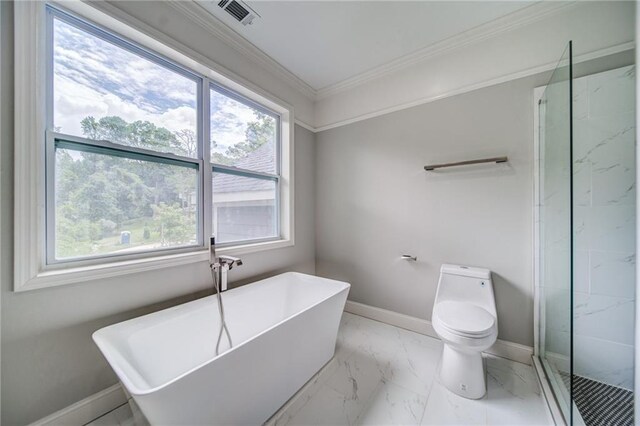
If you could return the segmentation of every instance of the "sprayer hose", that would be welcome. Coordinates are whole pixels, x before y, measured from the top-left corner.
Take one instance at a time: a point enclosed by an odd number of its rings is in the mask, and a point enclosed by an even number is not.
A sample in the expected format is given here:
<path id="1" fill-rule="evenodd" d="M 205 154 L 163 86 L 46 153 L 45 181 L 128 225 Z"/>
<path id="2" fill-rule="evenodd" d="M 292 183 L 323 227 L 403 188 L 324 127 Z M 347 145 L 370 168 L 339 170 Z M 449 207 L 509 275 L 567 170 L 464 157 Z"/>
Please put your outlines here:
<path id="1" fill-rule="evenodd" d="M 219 355 L 219 348 L 223 332 L 223 330 L 226 334 L 230 347 L 234 346 L 233 345 L 231 336 L 227 327 L 225 317 L 224 310 L 221 293 L 220 284 L 218 281 L 215 270 L 212 268 L 211 270 L 212 276 L 216 290 L 216 294 L 218 302 L 218 305 L 221 323 L 216 346 L 216 355 Z"/>

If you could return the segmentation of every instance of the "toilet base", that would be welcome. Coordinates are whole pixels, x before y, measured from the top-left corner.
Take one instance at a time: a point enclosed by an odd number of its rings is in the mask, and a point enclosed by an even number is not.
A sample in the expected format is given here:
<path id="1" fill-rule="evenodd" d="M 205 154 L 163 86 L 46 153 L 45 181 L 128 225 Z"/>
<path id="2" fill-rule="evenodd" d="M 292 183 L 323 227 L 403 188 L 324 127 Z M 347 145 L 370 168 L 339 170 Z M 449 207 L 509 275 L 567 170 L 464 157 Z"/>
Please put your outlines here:
<path id="1" fill-rule="evenodd" d="M 453 392 L 468 399 L 480 399 L 486 394 L 486 383 L 484 365 L 481 351 L 476 351 L 462 350 L 445 343 L 444 345 L 440 373 L 440 378 L 443 385 Z"/>

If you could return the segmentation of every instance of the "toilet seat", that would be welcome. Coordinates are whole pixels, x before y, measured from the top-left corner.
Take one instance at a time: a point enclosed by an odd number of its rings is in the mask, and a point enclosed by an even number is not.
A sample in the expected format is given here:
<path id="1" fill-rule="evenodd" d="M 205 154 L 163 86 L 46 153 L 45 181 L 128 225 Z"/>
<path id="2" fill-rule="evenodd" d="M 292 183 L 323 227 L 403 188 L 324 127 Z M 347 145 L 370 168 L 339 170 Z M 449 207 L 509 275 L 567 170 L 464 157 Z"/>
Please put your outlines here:
<path id="1" fill-rule="evenodd" d="M 443 301 L 437 304 L 434 314 L 434 321 L 437 321 L 442 328 L 453 334 L 463 337 L 478 339 L 486 337 L 494 333 L 496 318 L 484 309 L 472 303 L 464 302 Z"/>

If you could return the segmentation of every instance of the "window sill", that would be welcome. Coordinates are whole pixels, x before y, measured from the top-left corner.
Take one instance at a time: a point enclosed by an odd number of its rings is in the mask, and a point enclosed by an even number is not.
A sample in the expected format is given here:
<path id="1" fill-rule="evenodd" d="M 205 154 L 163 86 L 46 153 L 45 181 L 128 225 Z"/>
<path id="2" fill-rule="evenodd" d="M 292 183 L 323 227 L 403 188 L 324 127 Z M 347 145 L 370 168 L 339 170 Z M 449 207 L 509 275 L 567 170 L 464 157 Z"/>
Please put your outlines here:
<path id="1" fill-rule="evenodd" d="M 108 278 L 178 266 L 207 261 L 209 260 L 209 251 L 200 248 L 193 252 L 157 256 L 139 259 L 126 260 L 104 264 L 69 268 L 57 270 L 45 271 L 40 272 L 26 282 L 22 283 L 16 282 L 15 292 L 19 292 Z M 294 242 L 290 239 L 272 241 L 220 248 L 216 250 L 217 254 L 223 254 L 237 256 L 257 252 L 293 246 Z"/>
<path id="2" fill-rule="evenodd" d="M 251 253 L 294 246 L 294 241 L 290 238 L 288 239 L 281 239 L 277 240 L 245 244 L 241 245 L 224 247 L 216 249 L 216 253 L 234 256 L 238 256 Z"/>

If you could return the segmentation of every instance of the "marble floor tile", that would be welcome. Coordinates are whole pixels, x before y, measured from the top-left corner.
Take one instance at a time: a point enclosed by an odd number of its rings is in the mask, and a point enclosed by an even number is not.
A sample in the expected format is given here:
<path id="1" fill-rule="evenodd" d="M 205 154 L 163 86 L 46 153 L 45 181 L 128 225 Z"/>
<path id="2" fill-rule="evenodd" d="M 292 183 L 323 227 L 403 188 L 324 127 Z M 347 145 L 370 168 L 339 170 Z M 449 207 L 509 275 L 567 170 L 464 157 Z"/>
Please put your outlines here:
<path id="1" fill-rule="evenodd" d="M 407 389 L 389 382 L 382 385 L 369 401 L 369 405 L 358 419 L 357 423 L 363 425 L 417 425 L 422 417 L 424 412 L 427 401 L 427 397 L 411 391 Z"/>
<path id="2" fill-rule="evenodd" d="M 382 364 L 390 362 L 394 357 L 399 349 L 401 341 L 401 329 L 390 325 L 371 320 L 352 314 L 344 313 L 337 344 L 340 352 L 349 354 L 356 352 L 367 355 L 375 359 Z"/>
<path id="3" fill-rule="evenodd" d="M 487 418 L 486 399 L 476 400 L 467 399 L 453 393 L 448 390 L 436 379 L 433 384 L 421 423 L 421 425 L 485 425 Z"/>
<path id="4" fill-rule="evenodd" d="M 487 379 L 491 379 L 493 383 L 511 394 L 517 398 L 524 398 L 532 395 L 541 396 L 541 391 L 534 371 L 531 366 L 497 357 L 487 356 L 485 360 L 487 372 Z M 492 389 L 489 385 L 487 389 Z"/>
<path id="5" fill-rule="evenodd" d="M 498 358 L 487 358 L 487 423 L 493 425 L 552 425 L 553 421 L 548 413 L 546 403 L 543 398 L 535 374 L 530 366 Z"/>
<path id="6" fill-rule="evenodd" d="M 368 353 L 355 351 L 350 357 L 343 361 L 339 361 L 339 365 L 336 371 L 327 379 L 326 386 L 334 390 L 350 400 L 366 403 L 382 382 L 389 367 L 389 363 L 385 362 L 381 363 L 375 358 Z"/>
<path id="7" fill-rule="evenodd" d="M 344 395 L 328 386 L 324 386 L 285 424 L 290 425 L 354 425 L 359 417 L 366 407 L 365 401 L 354 399 Z"/>
<path id="8" fill-rule="evenodd" d="M 423 395 L 428 395 L 430 390 L 439 364 L 442 351 L 442 343 L 438 340 L 434 339 L 430 337 L 404 330 L 400 330 L 401 338 L 397 352 L 390 364 L 389 372 L 385 377 L 391 382 Z"/>
<path id="9" fill-rule="evenodd" d="M 306 384 L 277 412 L 265 424 L 265 426 L 279 426 L 287 424 L 294 415 L 314 396 L 327 380 L 336 370 L 339 366 L 339 361 L 337 355 L 330 361 Z"/>

